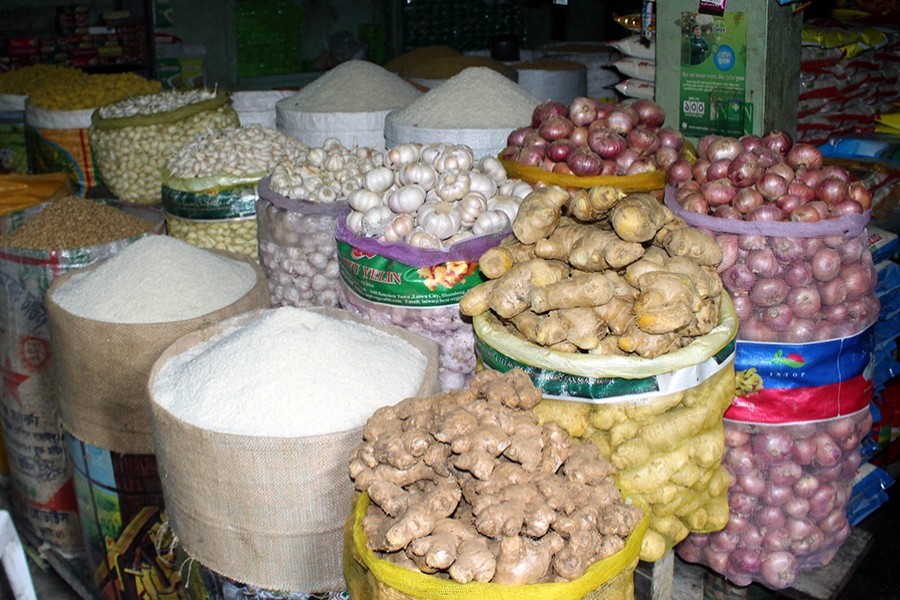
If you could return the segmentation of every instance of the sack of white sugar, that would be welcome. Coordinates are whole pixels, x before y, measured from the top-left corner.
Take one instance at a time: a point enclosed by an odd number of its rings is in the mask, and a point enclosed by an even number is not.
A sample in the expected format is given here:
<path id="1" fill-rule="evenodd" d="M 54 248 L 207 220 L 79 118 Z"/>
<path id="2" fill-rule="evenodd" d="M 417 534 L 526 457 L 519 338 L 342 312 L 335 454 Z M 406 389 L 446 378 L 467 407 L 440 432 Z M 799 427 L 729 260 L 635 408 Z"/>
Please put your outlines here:
<path id="1" fill-rule="evenodd" d="M 224 578 L 266 589 L 307 593 L 341 590 L 345 586 L 342 573 L 343 529 L 354 491 L 348 472 L 348 453 L 361 440 L 363 425 L 375 410 L 412 396 L 439 392 L 436 343 L 398 328 L 376 324 L 337 309 L 284 307 L 246 313 L 179 339 L 165 351 L 154 366 L 149 380 L 150 410 L 158 462 L 170 525 L 188 555 Z"/>
<path id="2" fill-rule="evenodd" d="M 55 365 L 56 405 L 65 430 L 81 441 L 123 454 L 153 454 L 154 449 L 147 406 L 146 383 L 154 362 L 167 347 L 184 335 L 246 311 L 270 307 L 266 278 L 257 264 L 241 255 L 201 249 L 167 236 L 151 236 L 137 241 L 104 262 L 57 279 L 48 290 L 46 300 Z"/>

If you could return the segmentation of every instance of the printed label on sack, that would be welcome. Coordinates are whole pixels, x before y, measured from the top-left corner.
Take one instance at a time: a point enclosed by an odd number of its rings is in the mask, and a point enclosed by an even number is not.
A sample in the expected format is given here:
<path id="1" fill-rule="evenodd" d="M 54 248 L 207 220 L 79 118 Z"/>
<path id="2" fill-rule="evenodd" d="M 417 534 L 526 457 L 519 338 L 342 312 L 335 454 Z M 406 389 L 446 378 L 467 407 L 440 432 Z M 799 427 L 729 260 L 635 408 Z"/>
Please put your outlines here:
<path id="1" fill-rule="evenodd" d="M 643 400 L 684 391 L 697 386 L 727 366 L 735 354 L 735 342 L 731 342 L 714 356 L 700 363 L 672 372 L 639 379 L 609 378 L 594 378 L 568 374 L 523 364 L 491 347 L 476 336 L 475 345 L 476 355 L 483 366 L 501 372 L 506 372 L 514 368 L 519 368 L 526 372 L 545 397 L 566 400 L 599 404 L 612 401 Z"/>
<path id="2" fill-rule="evenodd" d="M 737 388 L 735 401 L 724 416 L 729 419 L 748 422 L 775 423 L 820 420 L 856 412 L 869 404 L 873 390 L 875 327 L 871 326 L 864 331 L 850 337 L 804 344 L 791 344 L 738 341 L 736 357 Z"/>
<path id="3" fill-rule="evenodd" d="M 451 261 L 428 267 L 417 267 L 406 265 L 380 255 L 362 252 L 349 244 L 338 241 L 339 263 L 341 278 L 350 289 L 364 299 L 385 304 L 413 307 L 429 307 L 456 304 L 469 289 L 485 281 L 475 261 Z"/>
<path id="4" fill-rule="evenodd" d="M 75 187 L 75 194 L 81 196 L 89 189 L 102 184 L 95 166 L 86 128 L 76 129 L 38 129 L 26 126 L 25 134 L 30 171 L 36 173 L 66 172 Z"/>
<path id="5" fill-rule="evenodd" d="M 162 204 L 165 211 L 180 218 L 198 220 L 216 220 L 252 216 L 256 214 L 255 204 L 258 197 L 253 187 L 242 186 L 197 192 L 178 190 L 163 185 L 162 190 Z"/>

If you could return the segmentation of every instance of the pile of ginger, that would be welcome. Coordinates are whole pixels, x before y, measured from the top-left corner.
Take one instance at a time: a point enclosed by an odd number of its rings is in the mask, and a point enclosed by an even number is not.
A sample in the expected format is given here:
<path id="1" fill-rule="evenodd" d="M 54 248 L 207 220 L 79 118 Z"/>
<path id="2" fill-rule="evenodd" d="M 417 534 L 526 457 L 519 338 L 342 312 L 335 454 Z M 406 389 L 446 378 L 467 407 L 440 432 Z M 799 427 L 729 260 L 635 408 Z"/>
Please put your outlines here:
<path id="1" fill-rule="evenodd" d="M 480 256 L 479 268 L 489 280 L 468 291 L 459 303 L 461 312 L 472 317 L 490 310 L 512 333 L 528 341 L 557 351 L 613 355 L 635 354 L 649 359 L 682 347 L 697 337 L 709 333 L 718 322 L 722 285 L 716 269 L 722 258 L 721 249 L 710 236 L 686 224 L 648 193 L 624 194 L 609 185 L 569 192 L 555 185 L 537 189 L 524 199 L 513 225 L 513 235 Z"/>
<path id="2" fill-rule="evenodd" d="M 615 470 L 592 443 L 575 441 L 555 423 L 539 424 L 533 408 L 542 398 L 525 372 L 515 369 L 504 374 L 493 371 L 480 371 L 468 388 L 427 397 L 410 398 L 375 412 L 364 428 L 364 441 L 351 452 L 350 474 L 358 491 L 367 491 L 371 501 L 362 524 L 369 547 L 382 558 L 419 571 L 463 583 L 474 581 L 511 585 L 568 581 L 582 576 L 590 565 L 625 548 L 625 539 L 642 519 L 642 510 L 624 502 L 611 477 Z"/>

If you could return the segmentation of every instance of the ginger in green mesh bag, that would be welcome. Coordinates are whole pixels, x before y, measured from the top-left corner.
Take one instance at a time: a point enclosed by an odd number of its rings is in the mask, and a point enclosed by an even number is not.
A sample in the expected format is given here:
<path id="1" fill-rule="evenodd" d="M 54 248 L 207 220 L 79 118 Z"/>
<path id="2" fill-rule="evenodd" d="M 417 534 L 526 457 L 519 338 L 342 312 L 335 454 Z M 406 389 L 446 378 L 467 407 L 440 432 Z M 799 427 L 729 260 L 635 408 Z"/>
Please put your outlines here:
<path id="1" fill-rule="evenodd" d="M 616 470 L 590 441 L 575 441 L 555 423 L 540 424 L 533 408 L 542 396 L 522 370 L 506 372 L 484 371 L 475 376 L 470 387 L 429 397 L 411 398 L 376 411 L 364 428 L 363 441 L 351 452 L 350 473 L 360 494 L 345 533 L 345 577 L 353 600 L 390 598 L 437 599 L 578 599 L 615 600 L 633 598 L 633 572 L 647 525 L 646 513 L 618 491 L 610 475 Z"/>

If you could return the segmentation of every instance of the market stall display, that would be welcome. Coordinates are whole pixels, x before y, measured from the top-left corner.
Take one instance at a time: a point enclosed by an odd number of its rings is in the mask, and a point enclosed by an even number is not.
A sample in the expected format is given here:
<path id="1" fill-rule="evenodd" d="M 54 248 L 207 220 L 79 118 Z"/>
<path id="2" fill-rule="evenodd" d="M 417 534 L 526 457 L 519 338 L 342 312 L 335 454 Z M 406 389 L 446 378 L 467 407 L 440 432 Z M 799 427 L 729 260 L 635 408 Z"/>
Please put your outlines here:
<path id="1" fill-rule="evenodd" d="M 159 205 L 162 199 L 161 173 L 170 157 L 198 135 L 238 125 L 238 115 L 228 103 L 230 99 L 226 93 L 203 89 L 186 91 L 166 91 L 155 94 L 132 97 L 98 108 L 91 116 L 90 141 L 96 164 L 103 182 L 118 199 L 125 201 Z"/>
<path id="2" fill-rule="evenodd" d="M 615 470 L 592 443 L 573 440 L 555 423 L 540 425 L 533 409 L 542 396 L 522 370 L 503 374 L 487 371 L 478 374 L 468 388 L 435 396 L 413 398 L 378 410 L 366 423 L 363 440 L 351 453 L 350 472 L 357 490 L 366 493 L 357 500 L 345 569 L 349 590 L 354 597 L 384 597 L 395 589 L 420 599 L 427 588 L 435 595 L 465 594 L 469 597 L 519 597 L 523 594 L 546 598 L 624 598 L 634 596 L 631 578 L 646 521 L 642 510 L 621 495 L 609 477 Z"/>
<path id="3" fill-rule="evenodd" d="M 360 438 L 366 419 L 377 409 L 414 395 L 428 395 L 438 391 L 436 344 L 398 328 L 376 325 L 337 309 L 286 307 L 246 313 L 179 339 L 162 354 L 151 372 L 149 384 L 151 419 L 169 523 L 188 555 L 223 577 L 268 589 L 309 593 L 344 589 L 341 562 L 343 530 L 354 488 L 347 476 L 347 457 Z"/>
<path id="4" fill-rule="evenodd" d="M 307 147 L 288 135 L 258 126 L 231 127 L 199 134 L 179 150 L 169 156 L 162 178 L 162 200 L 169 234 L 199 247 L 233 251 L 258 259 L 256 209 L 257 183 L 282 161 L 302 162 L 308 151 Z"/>
<path id="5" fill-rule="evenodd" d="M 384 145 L 389 148 L 406 143 L 446 143 L 469 146 L 477 159 L 487 155 L 496 156 L 504 146 L 510 130 L 529 120 L 533 110 L 540 100 L 497 72 L 485 67 L 469 67 L 437 86 L 404 108 L 393 111 L 384 119 Z"/>
<path id="6" fill-rule="evenodd" d="M 366 173 L 382 164 L 383 155 L 372 148 L 346 148 L 335 138 L 328 138 L 322 147 L 310 149 L 302 162 L 284 161 L 275 166 L 270 176 L 261 180 L 258 186 L 259 199 L 256 206 L 260 262 L 267 276 L 273 304 L 297 306 L 337 306 L 340 277 L 334 234 L 339 216 L 349 207 L 347 198 L 362 189 Z"/>
<path id="7" fill-rule="evenodd" d="M 117 252 L 144 235 L 163 232 L 162 215 L 152 209 L 134 206 L 122 209 L 92 201 L 69 197 L 4 215 L 0 221 L 2 256 L 0 271 L 7 282 L 0 293 L 6 333 L 3 337 L 0 353 L 14 385 L 4 386 L 2 397 L 4 439 L 12 477 L 12 498 L 18 524 L 64 555 L 80 555 L 84 551 L 73 488 L 71 468 L 53 404 L 52 379 L 54 365 L 44 293 L 54 280 L 68 272 L 86 267 Z"/>
<path id="8" fill-rule="evenodd" d="M 280 100 L 276 105 L 276 121 L 278 130 L 295 137 L 308 146 L 322 146 L 326 138 L 336 138 L 346 147 L 363 146 L 383 150 L 385 141 L 384 134 L 385 119 L 390 111 L 405 107 L 417 99 L 422 93 L 398 76 L 373 63 L 357 60 L 350 60 L 330 70 L 292 96 Z"/>
<path id="9" fill-rule="evenodd" d="M 472 325 L 459 314 L 458 301 L 465 291 L 483 280 L 478 270 L 478 257 L 505 236 L 523 197 L 533 190 L 529 184 L 508 178 L 500 162 L 488 155 L 476 163 L 470 148 L 458 145 L 409 143 L 396 146 L 384 153 L 384 165 L 366 172 L 362 188 L 349 195 L 350 210 L 338 221 L 336 234 L 340 273 L 339 301 L 342 306 L 374 320 L 400 326 L 439 342 L 441 381 L 445 390 L 462 388 L 475 371 Z"/>
<path id="10" fill-rule="evenodd" d="M 167 236 L 154 236 L 138 240 L 100 263 L 56 279 L 46 294 L 51 346 L 55 362 L 54 401 L 73 457 L 76 495 L 85 539 L 86 558 L 103 597 L 119 599 L 139 597 L 127 574 L 109 570 L 110 556 L 132 565 L 148 564 L 129 534 L 133 529 L 148 529 L 164 522 L 162 489 L 157 470 L 146 398 L 146 385 L 152 365 L 166 347 L 185 334 L 246 311 L 270 306 L 264 277 L 258 266 L 242 256 L 204 250 Z M 160 572 L 160 586 L 178 589 L 181 579 L 175 568 Z M 107 587 L 122 589 L 122 596 L 111 595 Z"/>

